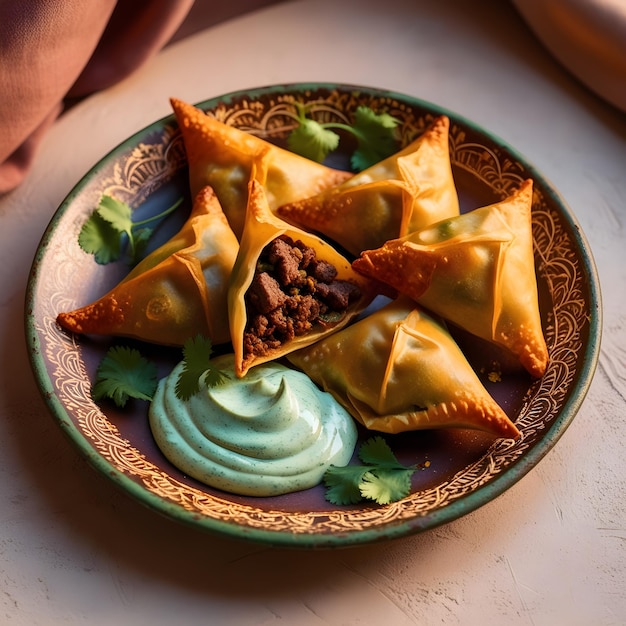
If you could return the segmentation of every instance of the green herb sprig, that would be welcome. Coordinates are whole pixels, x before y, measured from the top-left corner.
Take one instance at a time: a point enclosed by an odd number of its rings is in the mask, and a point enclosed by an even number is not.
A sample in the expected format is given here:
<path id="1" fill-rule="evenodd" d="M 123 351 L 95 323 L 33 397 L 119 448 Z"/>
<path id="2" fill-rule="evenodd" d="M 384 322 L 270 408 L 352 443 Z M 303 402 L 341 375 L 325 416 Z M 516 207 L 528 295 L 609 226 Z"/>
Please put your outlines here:
<path id="1" fill-rule="evenodd" d="M 111 399 L 118 407 L 123 408 L 130 397 L 142 400 L 151 401 L 157 386 L 157 366 L 143 357 L 138 350 L 123 346 L 114 346 L 109 349 L 97 368 L 95 382 L 92 389 L 92 396 L 94 400 Z"/>
<path id="2" fill-rule="evenodd" d="M 397 501 L 409 495 L 411 487 L 411 478 L 414 472 L 430 465 L 428 461 L 422 465 L 406 466 L 400 463 L 384 439 L 380 435 L 367 440 L 360 445 L 358 456 L 363 465 L 348 465 L 344 467 L 331 466 L 325 473 L 323 479 L 326 489 L 326 499 L 333 504 L 340 505 L 354 504 L 364 500 L 370 500 L 382 505 Z"/>
<path id="3" fill-rule="evenodd" d="M 333 130 L 343 130 L 353 135 L 357 140 L 357 147 L 351 156 L 351 166 L 356 172 L 365 169 L 394 153 L 397 149 L 396 128 L 400 121 L 386 113 L 377 113 L 367 106 L 360 106 L 356 109 L 352 124 L 333 122 L 321 123 L 308 117 L 313 104 L 307 105 L 296 103 L 296 117 L 299 125 L 289 134 L 287 141 L 289 149 L 298 154 L 320 163 L 339 146 L 340 136 Z"/>
<path id="4" fill-rule="evenodd" d="M 200 391 L 200 385 L 204 384 L 208 388 L 224 384 L 228 378 L 228 374 L 217 368 L 211 366 L 210 361 L 212 354 L 212 345 L 210 339 L 198 334 L 195 338 L 186 339 L 183 349 L 183 368 L 176 382 L 175 391 L 177 397 L 181 400 L 186 401 Z"/>
<path id="5" fill-rule="evenodd" d="M 107 352 L 98 366 L 92 391 L 93 400 L 109 399 L 122 409 L 130 398 L 151 401 L 158 385 L 157 370 L 156 364 L 144 358 L 138 350 L 125 346 L 112 346 Z M 180 400 L 186 401 L 200 391 L 200 384 L 212 387 L 224 384 L 228 378 L 227 373 L 210 365 L 212 347 L 210 339 L 199 335 L 186 341 L 183 348 L 183 367 L 176 382 L 175 393 Z"/>
<path id="6" fill-rule="evenodd" d="M 132 210 L 128 204 L 105 194 L 101 198 L 97 207 L 82 227 L 78 237 L 78 242 L 82 250 L 93 255 L 98 264 L 107 264 L 118 260 L 123 254 L 127 253 L 131 264 L 136 264 L 144 253 L 149 240 L 155 229 L 147 225 L 161 220 L 176 210 L 182 203 L 182 197 L 170 207 L 159 214 L 143 220 L 134 222 L 132 218 Z"/>

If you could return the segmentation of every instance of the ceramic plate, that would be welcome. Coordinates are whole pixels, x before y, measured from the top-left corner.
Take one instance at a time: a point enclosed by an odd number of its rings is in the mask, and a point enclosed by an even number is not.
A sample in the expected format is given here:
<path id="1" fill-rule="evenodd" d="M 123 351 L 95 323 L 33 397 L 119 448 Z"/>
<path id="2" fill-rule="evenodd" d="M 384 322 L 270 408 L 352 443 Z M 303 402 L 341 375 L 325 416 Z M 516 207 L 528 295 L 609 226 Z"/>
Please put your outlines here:
<path id="1" fill-rule="evenodd" d="M 597 362 L 601 314 L 598 282 L 591 255 L 579 226 L 555 190 L 521 155 L 491 134 L 452 112 L 402 94 L 349 85 L 294 84 L 248 90 L 209 100 L 198 105 L 224 121 L 280 144 L 293 126 L 294 102 L 314 103 L 314 116 L 321 121 L 348 121 L 356 107 L 362 104 L 397 117 L 405 144 L 421 132 L 433 117 L 443 113 L 451 118 L 450 140 L 451 160 L 463 212 L 503 199 L 527 177 L 534 178 L 533 231 L 542 318 L 551 361 L 543 378 L 534 381 L 519 372 L 504 373 L 498 382 L 488 380 L 490 354 L 464 336 L 458 339 L 488 389 L 522 431 L 521 439 L 492 441 L 477 433 L 453 430 L 409 433 L 386 438 L 399 459 L 425 467 L 414 474 L 411 495 L 390 505 L 333 506 L 325 500 L 323 486 L 288 495 L 269 498 L 239 497 L 206 487 L 181 473 L 166 460 L 154 444 L 148 424 L 146 402 L 135 402 L 125 411 L 94 403 L 89 393 L 96 366 L 111 342 L 70 336 L 54 323 L 58 312 L 71 310 L 98 298 L 121 279 L 127 270 L 122 263 L 101 266 L 79 248 L 76 236 L 104 192 L 116 196 L 144 215 L 154 214 L 188 193 L 185 150 L 173 116 L 160 120 L 128 139 L 99 162 L 75 187 L 56 213 L 44 235 L 34 261 L 27 291 L 26 326 L 32 365 L 49 410 L 82 454 L 99 470 L 147 506 L 176 519 L 212 531 L 273 544 L 315 547 L 353 545 L 409 535 L 455 519 L 494 499 L 532 469 L 554 445 L 575 416 L 586 393 Z M 141 345 L 144 355 L 157 359 L 163 375 L 180 359 L 180 351 Z M 175 232 L 185 218 L 182 213 L 160 229 L 161 241 Z"/>

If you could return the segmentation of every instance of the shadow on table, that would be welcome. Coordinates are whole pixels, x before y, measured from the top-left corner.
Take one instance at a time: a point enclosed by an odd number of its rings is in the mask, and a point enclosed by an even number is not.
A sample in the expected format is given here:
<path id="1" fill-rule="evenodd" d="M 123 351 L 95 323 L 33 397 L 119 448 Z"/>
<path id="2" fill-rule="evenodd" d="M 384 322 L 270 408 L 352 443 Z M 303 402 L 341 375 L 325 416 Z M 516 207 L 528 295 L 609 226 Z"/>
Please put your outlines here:
<path id="1" fill-rule="evenodd" d="M 4 446 L 16 446 L 23 474 L 20 478 L 29 488 L 29 498 L 37 501 L 36 508 L 42 524 L 41 542 L 52 541 L 51 537 L 61 535 L 55 559 L 67 559 L 63 567 L 100 571 L 116 570 L 121 586 L 128 577 L 172 585 L 189 591 L 232 600 L 243 599 L 247 602 L 276 600 L 329 587 L 355 584 L 390 585 L 384 571 L 406 571 L 415 561 L 444 550 L 451 552 L 450 571 L 456 571 L 475 550 L 489 551 L 492 544 L 507 540 L 506 520 L 485 532 L 482 511 L 425 533 L 402 539 L 349 548 L 316 550 L 277 548 L 214 534 L 172 520 L 152 511 L 135 501 L 88 465 L 64 436 L 40 396 L 28 363 L 24 341 L 15 330 L 21 326 L 22 309 L 17 299 L 12 303 L 2 339 L 12 349 L 4 351 L 1 365 L 5 375 L 7 406 L 16 408 L 4 417 L 10 424 L 10 438 Z M 87 566 L 79 562 L 86 552 L 94 562 Z"/>

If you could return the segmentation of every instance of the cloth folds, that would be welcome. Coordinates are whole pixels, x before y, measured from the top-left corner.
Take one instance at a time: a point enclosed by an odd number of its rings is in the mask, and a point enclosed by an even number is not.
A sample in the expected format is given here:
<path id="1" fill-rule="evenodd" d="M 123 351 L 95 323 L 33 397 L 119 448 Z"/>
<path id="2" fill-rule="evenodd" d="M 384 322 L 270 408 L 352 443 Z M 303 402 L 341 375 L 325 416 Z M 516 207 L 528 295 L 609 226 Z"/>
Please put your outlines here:
<path id="1" fill-rule="evenodd" d="M 0 0 L 0 195 L 18 186 L 30 167 L 40 141 L 47 129 L 62 111 L 68 99 L 80 98 L 118 82 L 142 64 L 166 44 L 183 21 L 193 4 L 193 0 L 152 0 L 148 3 L 131 0 L 101 0 L 97 2 L 36 0 L 20 1 Z"/>
<path id="2" fill-rule="evenodd" d="M 63 110 L 74 101 L 122 80 L 156 53 L 180 31 L 194 32 L 198 24 L 204 27 L 271 3 L 277 0 L 230 0 L 226 2 L 183 0 L 99 0 L 95 1 L 73 0 L 0 0 L 0 195 L 8 192 L 19 185 L 30 168 L 40 142 L 49 127 Z M 622 0 L 511 0 L 514 6 L 546 48 L 575 76 L 598 95 L 626 112 L 626 3 Z"/>

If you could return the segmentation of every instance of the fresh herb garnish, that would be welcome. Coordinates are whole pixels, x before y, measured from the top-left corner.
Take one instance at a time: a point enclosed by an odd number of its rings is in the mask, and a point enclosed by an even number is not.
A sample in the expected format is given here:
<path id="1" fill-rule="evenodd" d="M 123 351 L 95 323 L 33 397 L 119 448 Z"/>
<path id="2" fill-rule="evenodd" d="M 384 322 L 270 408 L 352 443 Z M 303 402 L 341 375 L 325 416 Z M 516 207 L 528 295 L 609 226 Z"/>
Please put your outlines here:
<path id="1" fill-rule="evenodd" d="M 106 398 L 111 399 L 118 407 L 123 408 L 130 397 L 150 401 L 157 387 L 157 369 L 155 364 L 148 361 L 137 350 L 122 346 L 114 346 L 109 349 L 97 368 L 95 381 L 92 391 L 92 395 L 95 401 Z"/>
<path id="2" fill-rule="evenodd" d="M 127 251 L 131 264 L 135 264 L 141 257 L 154 230 L 148 224 L 162 219 L 177 209 L 182 202 L 182 197 L 173 205 L 159 214 L 141 221 L 133 222 L 132 217 L 132 211 L 129 205 L 106 194 L 101 197 L 99 205 L 84 224 L 79 234 L 78 241 L 81 248 L 86 252 L 94 255 L 96 262 L 100 264 L 107 264 L 117 260 Z"/>
<path id="3" fill-rule="evenodd" d="M 418 469 L 430 466 L 428 461 L 420 466 L 416 465 L 408 467 L 400 463 L 386 442 L 382 437 L 378 436 L 369 439 L 360 446 L 358 456 L 364 465 L 350 465 L 343 467 L 330 466 L 323 478 L 326 489 L 326 499 L 333 504 L 339 505 L 354 504 L 363 500 L 372 500 L 379 504 L 388 504 L 406 497 L 410 492 L 412 475 Z"/>
<path id="4" fill-rule="evenodd" d="M 225 383 L 229 375 L 218 369 L 210 366 L 210 361 L 212 354 L 212 345 L 210 339 L 198 334 L 195 338 L 186 339 L 183 349 L 183 368 L 176 383 L 175 392 L 177 397 L 185 402 L 199 391 L 201 382 L 209 388 L 220 385 Z"/>
<path id="5" fill-rule="evenodd" d="M 357 147 L 351 157 L 351 166 L 356 171 L 364 170 L 397 151 L 397 140 L 395 130 L 400 121 L 386 113 L 379 114 L 366 106 L 360 106 L 356 109 L 353 124 L 334 122 L 321 123 L 307 117 L 313 104 L 308 106 L 296 102 L 297 119 L 299 124 L 288 136 L 288 146 L 293 152 L 321 163 L 328 155 L 338 147 L 340 136 L 331 129 L 347 131 L 357 138 Z"/>

